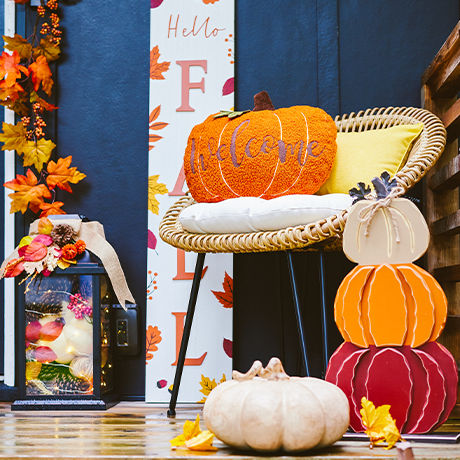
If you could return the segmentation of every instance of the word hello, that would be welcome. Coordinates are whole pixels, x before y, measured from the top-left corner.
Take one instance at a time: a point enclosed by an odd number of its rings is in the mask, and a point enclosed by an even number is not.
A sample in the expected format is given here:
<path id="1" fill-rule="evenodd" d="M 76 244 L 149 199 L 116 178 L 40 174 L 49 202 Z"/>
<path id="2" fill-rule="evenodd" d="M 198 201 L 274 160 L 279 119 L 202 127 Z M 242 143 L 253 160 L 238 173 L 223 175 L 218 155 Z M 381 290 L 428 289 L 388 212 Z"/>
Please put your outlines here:
<path id="1" fill-rule="evenodd" d="M 201 34 L 205 38 L 217 37 L 219 33 L 225 30 L 225 28 L 214 27 L 210 25 L 210 17 L 205 18 L 201 23 L 198 19 L 198 15 L 194 17 L 193 23 L 190 28 L 180 26 L 181 23 L 180 20 L 181 19 L 179 13 L 175 18 L 175 22 L 172 13 L 169 18 L 168 31 L 168 38 L 177 38 L 178 35 L 186 38 L 190 37 L 195 37 Z"/>
<path id="2" fill-rule="evenodd" d="M 217 148 L 214 146 L 216 142 L 214 138 L 209 138 L 207 147 L 209 152 L 200 152 L 198 157 L 200 166 L 202 171 L 206 170 L 209 159 L 214 156 L 221 162 L 226 161 L 229 153 L 234 167 L 238 168 L 243 164 L 245 157 L 254 158 L 261 154 L 276 154 L 280 162 L 284 163 L 288 154 L 297 156 L 297 161 L 300 166 L 304 166 L 309 157 L 318 157 L 323 153 L 325 146 L 320 150 L 318 148 L 319 143 L 313 140 L 306 144 L 302 139 L 294 144 L 285 143 L 283 140 L 278 140 L 270 135 L 266 135 L 263 139 L 260 148 L 255 148 L 251 145 L 257 138 L 250 138 L 246 143 L 244 147 L 244 153 L 238 161 L 237 150 L 238 135 L 246 129 L 250 123 L 250 120 L 245 120 L 236 127 L 233 132 L 231 138 L 230 145 L 222 144 Z M 191 147 L 190 164 L 192 173 L 196 172 L 195 166 L 196 148 L 195 138 L 191 138 Z"/>

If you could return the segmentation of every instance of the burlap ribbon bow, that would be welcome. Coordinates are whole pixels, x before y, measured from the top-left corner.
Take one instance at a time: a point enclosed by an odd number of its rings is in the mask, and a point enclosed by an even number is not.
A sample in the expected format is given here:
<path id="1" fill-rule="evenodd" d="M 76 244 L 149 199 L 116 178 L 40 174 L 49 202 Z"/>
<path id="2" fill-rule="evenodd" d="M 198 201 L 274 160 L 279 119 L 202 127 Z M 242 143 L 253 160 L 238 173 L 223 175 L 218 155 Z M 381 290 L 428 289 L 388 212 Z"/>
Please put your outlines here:
<path id="1" fill-rule="evenodd" d="M 109 244 L 105 238 L 104 229 L 102 224 L 96 221 L 86 222 L 82 222 L 80 218 L 75 217 L 61 218 L 54 220 L 51 215 L 50 220 L 55 224 L 65 224 L 69 225 L 73 228 L 75 235 L 86 243 L 86 248 L 100 259 L 110 279 L 115 294 L 120 305 L 126 309 L 125 305 L 126 301 L 136 303 L 127 285 L 126 279 L 122 269 L 117 255 L 113 247 Z M 9 261 L 19 257 L 17 247 L 10 256 L 4 260 L 0 268 L 0 279 L 4 277 L 5 269 Z M 37 219 L 30 225 L 29 236 L 39 235 L 38 226 L 39 220 Z"/>
<path id="2" fill-rule="evenodd" d="M 386 197 L 375 200 L 369 200 L 370 202 L 367 206 L 363 207 L 360 212 L 358 217 L 359 221 L 364 224 L 364 236 L 368 237 L 369 231 L 369 227 L 373 218 L 374 218 L 377 212 L 382 209 L 386 209 L 389 213 L 395 234 L 395 239 L 396 243 L 400 243 L 399 227 L 396 219 L 395 212 L 391 207 L 393 199 L 401 197 L 405 191 L 401 186 L 397 186 L 391 190 L 391 191 Z"/>

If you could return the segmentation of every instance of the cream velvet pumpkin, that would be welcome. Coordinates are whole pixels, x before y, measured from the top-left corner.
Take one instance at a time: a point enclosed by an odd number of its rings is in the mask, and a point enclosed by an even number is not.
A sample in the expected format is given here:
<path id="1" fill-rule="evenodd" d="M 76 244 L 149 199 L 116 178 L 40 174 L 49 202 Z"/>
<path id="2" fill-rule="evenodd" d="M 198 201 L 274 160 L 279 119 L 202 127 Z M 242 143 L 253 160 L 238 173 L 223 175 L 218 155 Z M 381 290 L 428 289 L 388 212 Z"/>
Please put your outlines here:
<path id="1" fill-rule="evenodd" d="M 222 383 L 212 390 L 204 405 L 204 417 L 207 428 L 211 431 L 222 441 L 231 446 L 242 449 L 252 449 L 263 452 L 269 452 L 281 450 L 292 452 L 330 445 L 341 438 L 349 424 L 349 403 L 344 393 L 337 386 L 316 378 L 289 377 L 284 371 L 279 358 L 272 358 L 265 370 L 257 360 L 246 374 L 233 371 L 233 380 Z"/>

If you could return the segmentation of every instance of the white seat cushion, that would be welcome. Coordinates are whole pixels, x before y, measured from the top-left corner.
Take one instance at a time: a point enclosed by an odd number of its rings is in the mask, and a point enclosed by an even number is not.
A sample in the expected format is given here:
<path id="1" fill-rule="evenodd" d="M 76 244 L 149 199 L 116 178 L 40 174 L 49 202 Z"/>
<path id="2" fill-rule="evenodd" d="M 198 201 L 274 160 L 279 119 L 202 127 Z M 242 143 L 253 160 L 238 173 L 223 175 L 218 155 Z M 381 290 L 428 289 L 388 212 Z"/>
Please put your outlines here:
<path id="1" fill-rule="evenodd" d="M 316 195 L 288 195 L 269 200 L 253 197 L 243 197 L 225 200 L 217 203 L 198 203 L 184 209 L 179 216 L 179 220 L 185 230 L 194 233 L 243 233 L 261 231 L 274 231 L 299 225 L 304 225 L 335 214 L 351 206 L 352 198 L 346 194 L 329 194 L 320 196 Z"/>

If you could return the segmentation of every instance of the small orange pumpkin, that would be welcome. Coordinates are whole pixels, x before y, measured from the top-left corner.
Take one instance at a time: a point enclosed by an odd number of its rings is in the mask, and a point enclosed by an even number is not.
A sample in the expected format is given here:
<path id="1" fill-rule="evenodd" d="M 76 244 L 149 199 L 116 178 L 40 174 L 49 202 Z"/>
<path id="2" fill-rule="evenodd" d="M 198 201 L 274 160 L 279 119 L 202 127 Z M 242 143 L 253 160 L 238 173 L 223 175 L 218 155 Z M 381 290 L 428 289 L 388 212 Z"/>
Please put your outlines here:
<path id="1" fill-rule="evenodd" d="M 370 345 L 383 346 L 399 346 L 406 345 L 417 347 L 427 342 L 437 340 L 444 327 L 447 314 L 447 301 L 444 292 L 432 275 L 414 264 L 385 265 L 358 265 L 347 275 L 340 285 L 336 296 L 334 310 L 336 323 L 344 339 L 360 347 L 366 348 Z"/>
<path id="2" fill-rule="evenodd" d="M 314 194 L 330 175 L 336 152 L 336 127 L 331 117 L 321 109 L 307 106 L 297 106 L 274 110 L 268 95 L 263 92 L 255 96 L 255 107 L 253 111 L 243 112 L 226 112 L 209 116 L 205 121 L 192 129 L 184 156 L 184 170 L 189 190 L 197 202 L 215 202 L 242 196 L 253 196 L 268 199 L 290 194 Z"/>

